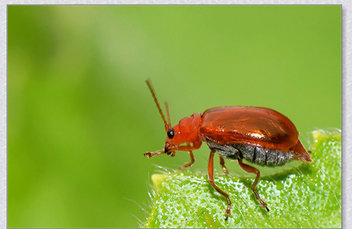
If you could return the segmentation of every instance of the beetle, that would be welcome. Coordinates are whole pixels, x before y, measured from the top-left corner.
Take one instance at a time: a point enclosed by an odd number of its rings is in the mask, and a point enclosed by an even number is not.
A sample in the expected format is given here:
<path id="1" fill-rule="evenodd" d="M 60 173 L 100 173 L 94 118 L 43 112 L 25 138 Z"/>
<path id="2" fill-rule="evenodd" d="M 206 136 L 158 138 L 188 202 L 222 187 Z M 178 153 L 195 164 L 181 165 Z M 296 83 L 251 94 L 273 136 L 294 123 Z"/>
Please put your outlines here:
<path id="1" fill-rule="evenodd" d="M 188 151 L 192 161 L 181 166 L 179 170 L 192 166 L 195 161 L 193 150 L 199 149 L 203 141 L 210 147 L 210 155 L 208 165 L 208 179 L 211 185 L 221 194 L 226 198 L 227 206 L 225 213 L 226 221 L 231 212 L 231 202 L 228 193 L 220 189 L 214 182 L 213 170 L 214 170 L 213 162 L 215 152 L 219 153 L 220 164 L 224 173 L 228 176 L 228 171 L 225 165 L 224 158 L 238 161 L 240 167 L 245 171 L 257 175 L 251 186 L 251 189 L 263 208 L 269 212 L 267 205 L 260 197 L 256 189 L 260 176 L 260 171 L 256 168 L 243 162 L 245 160 L 259 165 L 272 167 L 281 166 L 292 160 L 300 160 L 306 162 L 314 162 L 298 138 L 299 134 L 294 124 L 284 115 L 270 108 L 243 106 L 230 106 L 216 107 L 209 109 L 202 113 L 196 113 L 184 118 L 175 126 L 171 126 L 170 116 L 167 102 L 165 102 L 167 121 L 158 101 L 154 90 L 149 80 L 145 80 L 164 123 L 167 136 L 163 149 L 155 152 L 147 152 L 143 156 L 151 157 L 162 154 L 166 154 L 174 157 L 176 151 Z"/>

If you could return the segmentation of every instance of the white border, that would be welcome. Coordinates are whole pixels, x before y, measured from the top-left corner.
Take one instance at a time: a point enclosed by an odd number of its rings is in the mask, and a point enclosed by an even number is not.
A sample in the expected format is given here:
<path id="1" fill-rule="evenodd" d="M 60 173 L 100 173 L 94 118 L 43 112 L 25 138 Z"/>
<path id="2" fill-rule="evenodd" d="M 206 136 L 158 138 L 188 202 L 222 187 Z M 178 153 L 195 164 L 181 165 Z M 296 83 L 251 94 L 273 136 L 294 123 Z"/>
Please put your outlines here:
<path id="1" fill-rule="evenodd" d="M 348 194 L 352 188 L 352 171 L 347 169 L 347 165 L 352 164 L 351 144 L 347 145 L 347 139 L 351 139 L 352 102 L 347 99 L 352 97 L 352 93 L 350 89 L 352 88 L 352 81 L 350 75 L 352 64 L 352 40 L 351 36 L 352 30 L 352 7 L 352 0 L 286 0 L 288 1 L 280 0 L 222 0 L 150 0 L 62 0 L 5 0 L 0 2 L 0 100 L 0 228 L 7 228 L 7 111 L 7 17 L 7 5 L 29 5 L 52 4 L 94 4 L 98 5 L 105 4 L 280 4 L 284 5 L 299 4 L 342 4 L 342 45 L 343 49 L 342 54 L 342 125 L 343 140 L 342 145 L 343 152 L 342 157 L 343 161 L 342 166 L 342 186 L 343 190 L 342 221 L 342 226 L 348 228 L 352 223 L 352 217 L 350 218 L 352 210 L 351 205 L 352 197 Z"/>

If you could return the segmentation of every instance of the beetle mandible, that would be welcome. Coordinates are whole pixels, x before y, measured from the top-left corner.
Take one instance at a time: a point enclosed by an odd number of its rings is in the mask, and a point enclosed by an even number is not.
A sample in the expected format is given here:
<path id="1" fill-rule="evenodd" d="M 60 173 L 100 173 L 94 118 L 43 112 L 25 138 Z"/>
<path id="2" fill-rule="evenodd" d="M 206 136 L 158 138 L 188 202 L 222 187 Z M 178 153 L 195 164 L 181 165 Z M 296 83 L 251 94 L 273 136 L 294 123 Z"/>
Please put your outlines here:
<path id="1" fill-rule="evenodd" d="M 313 162 L 310 156 L 305 149 L 298 138 L 299 134 L 295 126 L 287 117 L 272 109 L 261 107 L 231 106 L 217 107 L 206 110 L 203 114 L 197 113 L 183 119 L 179 123 L 172 128 L 171 124 L 168 105 L 165 101 L 167 121 L 158 101 L 150 81 L 146 79 L 146 82 L 155 102 L 164 123 L 167 136 L 164 148 L 162 150 L 154 152 L 148 152 L 143 154 L 149 158 L 157 155 L 164 154 L 175 156 L 175 151 L 188 151 L 192 161 L 181 166 L 179 170 L 192 166 L 195 160 L 192 150 L 199 149 L 204 140 L 211 150 L 208 165 L 208 179 L 211 185 L 221 194 L 227 199 L 227 207 L 225 213 L 227 219 L 230 214 L 231 202 L 228 193 L 222 190 L 214 183 L 213 170 L 213 160 L 215 152 L 219 152 L 220 162 L 223 172 L 227 175 L 228 171 L 225 165 L 224 158 L 238 161 L 240 167 L 247 172 L 253 173 L 257 176 L 251 186 L 251 189 L 263 208 L 269 211 L 267 205 L 260 197 L 256 189 L 260 176 L 260 171 L 254 167 L 242 162 L 244 159 L 255 164 L 266 166 L 281 166 L 291 160 L 299 160 L 307 162 Z"/>

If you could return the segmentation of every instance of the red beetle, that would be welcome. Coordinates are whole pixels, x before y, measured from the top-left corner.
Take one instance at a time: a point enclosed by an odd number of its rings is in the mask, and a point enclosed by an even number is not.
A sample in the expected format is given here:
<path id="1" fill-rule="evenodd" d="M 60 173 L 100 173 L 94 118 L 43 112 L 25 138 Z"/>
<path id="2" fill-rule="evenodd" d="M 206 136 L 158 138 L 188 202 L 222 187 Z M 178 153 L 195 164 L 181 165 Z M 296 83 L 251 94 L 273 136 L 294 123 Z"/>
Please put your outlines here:
<path id="1" fill-rule="evenodd" d="M 260 107 L 239 107 L 233 106 L 221 107 L 217 107 L 206 110 L 203 114 L 197 113 L 183 119 L 176 126 L 172 127 L 167 103 L 165 103 L 168 121 L 167 123 L 150 82 L 147 80 L 146 82 L 151 92 L 160 114 L 164 122 L 167 135 L 164 149 L 151 153 L 145 153 L 144 155 L 149 157 L 165 153 L 175 157 L 175 151 L 188 151 L 191 158 L 191 162 L 185 164 L 178 169 L 181 169 L 191 166 L 195 160 L 192 151 L 199 148 L 204 140 L 211 150 L 210 154 L 208 168 L 208 179 L 212 186 L 227 199 L 226 220 L 230 214 L 231 202 L 227 193 L 222 190 L 214 183 L 213 172 L 213 158 L 216 151 L 220 156 L 220 163 L 225 174 L 229 174 L 225 165 L 224 158 L 237 160 L 241 168 L 247 172 L 256 174 L 256 178 L 251 187 L 256 198 L 267 211 L 269 211 L 266 203 L 261 199 L 256 190 L 256 186 L 260 177 L 260 171 L 252 166 L 243 163 L 242 160 L 244 159 L 255 164 L 266 166 L 280 166 L 291 160 L 299 160 L 309 162 L 313 161 L 301 143 L 298 138 L 299 134 L 295 126 L 287 117 L 276 111 L 268 108 Z"/>

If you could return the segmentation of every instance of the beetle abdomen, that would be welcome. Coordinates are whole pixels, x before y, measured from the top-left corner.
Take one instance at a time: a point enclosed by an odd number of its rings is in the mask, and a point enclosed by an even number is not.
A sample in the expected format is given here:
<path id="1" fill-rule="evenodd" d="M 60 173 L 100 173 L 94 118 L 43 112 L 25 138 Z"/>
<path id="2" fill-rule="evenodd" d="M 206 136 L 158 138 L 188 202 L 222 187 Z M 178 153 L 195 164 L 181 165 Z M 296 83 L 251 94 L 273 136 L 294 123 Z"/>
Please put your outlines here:
<path id="1" fill-rule="evenodd" d="M 207 141 L 208 146 L 212 149 L 216 150 L 219 154 L 228 159 L 236 160 L 239 159 L 245 159 L 250 162 L 260 165 L 267 166 L 279 166 L 283 165 L 288 162 L 292 157 L 293 159 L 294 154 L 287 152 L 283 152 L 278 150 L 274 150 L 253 146 L 240 144 L 226 145 L 220 145 L 210 141 Z"/>

